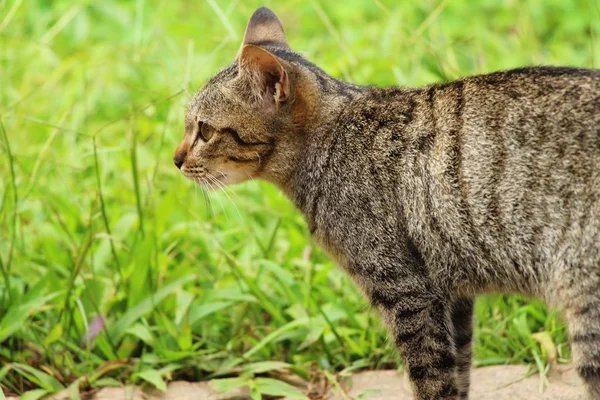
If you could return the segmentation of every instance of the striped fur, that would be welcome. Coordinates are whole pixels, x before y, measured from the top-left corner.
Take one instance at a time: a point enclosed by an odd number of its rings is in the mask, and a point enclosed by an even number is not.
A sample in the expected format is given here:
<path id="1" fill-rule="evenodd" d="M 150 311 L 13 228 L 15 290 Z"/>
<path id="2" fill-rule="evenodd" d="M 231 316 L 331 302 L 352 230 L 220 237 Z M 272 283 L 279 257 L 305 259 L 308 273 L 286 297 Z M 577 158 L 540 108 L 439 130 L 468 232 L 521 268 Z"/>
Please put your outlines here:
<path id="1" fill-rule="evenodd" d="M 571 330 L 574 359 L 591 399 L 600 399 L 600 70 L 549 67 L 525 68 L 466 78 L 457 81 L 417 89 L 361 87 L 334 79 L 281 43 L 282 31 L 276 34 L 279 45 L 264 37 L 252 45 L 261 46 L 285 69 L 290 85 L 290 95 L 272 112 L 273 78 L 256 81 L 262 67 L 236 61 L 208 82 L 191 102 L 186 119 L 186 137 L 177 152 L 185 174 L 198 181 L 205 174 L 225 170 L 223 184 L 239 182 L 243 174 L 275 183 L 290 197 L 305 216 L 314 239 L 346 270 L 381 314 L 404 357 L 417 399 L 466 399 L 468 395 L 472 332 L 473 296 L 482 293 L 515 292 L 544 299 L 549 305 L 563 308 Z M 198 120 L 209 123 L 219 131 L 210 141 L 192 146 Z M 260 20 L 277 18 L 265 9 L 259 9 Z M 251 149 L 259 159 L 252 155 L 246 143 L 261 143 Z"/>

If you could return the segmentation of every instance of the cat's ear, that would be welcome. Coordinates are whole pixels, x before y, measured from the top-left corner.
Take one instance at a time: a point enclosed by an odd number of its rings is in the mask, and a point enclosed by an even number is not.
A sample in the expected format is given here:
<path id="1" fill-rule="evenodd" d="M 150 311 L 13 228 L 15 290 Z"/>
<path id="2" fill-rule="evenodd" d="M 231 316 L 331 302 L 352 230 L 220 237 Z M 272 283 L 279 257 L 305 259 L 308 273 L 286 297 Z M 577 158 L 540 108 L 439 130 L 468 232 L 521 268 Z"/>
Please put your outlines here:
<path id="1" fill-rule="evenodd" d="M 245 34 L 242 46 L 249 45 L 269 45 L 289 49 L 289 46 L 286 39 L 282 24 L 274 13 L 269 9 L 265 7 L 261 7 L 254 12 L 249 21 Z"/>
<path id="2" fill-rule="evenodd" d="M 259 47 L 252 45 L 245 45 L 241 50 L 239 57 L 240 70 L 251 74 L 251 76 L 255 77 L 254 82 L 260 92 L 260 97 L 267 99 L 269 103 L 277 108 L 279 104 L 284 102 L 288 99 L 290 92 L 290 86 L 288 74 L 279 58 L 267 51 Z"/>

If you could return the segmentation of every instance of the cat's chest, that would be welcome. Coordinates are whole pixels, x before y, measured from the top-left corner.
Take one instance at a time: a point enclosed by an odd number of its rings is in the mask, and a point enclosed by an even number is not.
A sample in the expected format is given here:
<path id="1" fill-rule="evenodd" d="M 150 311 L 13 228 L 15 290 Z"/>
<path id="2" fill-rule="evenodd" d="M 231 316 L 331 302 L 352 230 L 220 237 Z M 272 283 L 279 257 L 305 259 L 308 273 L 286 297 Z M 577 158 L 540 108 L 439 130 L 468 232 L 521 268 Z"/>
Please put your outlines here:
<path id="1" fill-rule="evenodd" d="M 325 251 L 328 256 L 335 261 L 338 265 L 344 269 L 347 269 L 347 267 L 349 256 L 345 250 L 347 248 L 340 241 L 328 234 L 328 230 L 323 228 L 319 229 L 314 229 L 311 235 L 312 239 L 321 249 Z"/>

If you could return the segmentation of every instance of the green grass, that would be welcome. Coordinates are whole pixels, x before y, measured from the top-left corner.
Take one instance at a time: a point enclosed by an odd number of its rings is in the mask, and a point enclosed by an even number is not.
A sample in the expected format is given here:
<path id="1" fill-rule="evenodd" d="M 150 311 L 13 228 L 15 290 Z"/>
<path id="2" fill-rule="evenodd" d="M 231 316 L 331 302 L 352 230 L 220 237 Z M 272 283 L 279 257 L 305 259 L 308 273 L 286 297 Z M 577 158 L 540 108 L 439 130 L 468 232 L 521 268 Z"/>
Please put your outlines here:
<path id="1" fill-rule="evenodd" d="M 343 273 L 311 242 L 302 218 L 280 192 L 268 184 L 251 182 L 204 199 L 201 191 L 178 173 L 170 158 L 183 133 L 183 115 L 189 98 L 207 78 L 235 57 L 248 17 L 262 1 L 134 1 L 0 0 L 0 382 L 5 393 L 29 393 L 30 399 L 71 385 L 71 391 L 126 382 L 148 382 L 159 387 L 169 380 L 269 374 L 269 370 L 287 368 L 307 380 L 324 370 L 330 373 L 366 368 L 394 368 L 399 361 L 378 319 Z M 547 64 L 598 67 L 600 63 L 600 5 L 598 1 L 522 1 L 514 0 L 397 2 L 388 0 L 333 2 L 329 1 L 266 1 L 283 19 L 291 45 L 333 75 L 361 84 L 417 85 L 523 65 Z M 564 323 L 538 302 L 500 296 L 481 299 L 477 305 L 476 364 L 529 363 L 545 369 L 554 350 L 561 361 L 570 358 Z M 256 393 L 282 392 L 273 382 L 262 378 L 251 381 Z M 83 341 L 90 325 L 102 315 L 106 326 L 93 341 Z M 288 364 L 254 364 L 265 361 L 280 361 Z"/>

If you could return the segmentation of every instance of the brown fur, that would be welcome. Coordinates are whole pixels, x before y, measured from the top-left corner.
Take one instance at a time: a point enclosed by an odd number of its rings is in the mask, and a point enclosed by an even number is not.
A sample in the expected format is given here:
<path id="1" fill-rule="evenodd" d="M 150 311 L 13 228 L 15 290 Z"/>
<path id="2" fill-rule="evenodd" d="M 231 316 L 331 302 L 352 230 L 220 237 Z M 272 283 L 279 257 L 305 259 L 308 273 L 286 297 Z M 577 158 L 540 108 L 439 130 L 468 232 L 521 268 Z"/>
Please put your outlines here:
<path id="1" fill-rule="evenodd" d="M 279 186 L 304 214 L 314 239 L 353 277 L 390 328 L 405 360 L 418 399 L 467 399 L 471 353 L 473 295 L 489 292 L 516 292 L 537 297 L 564 309 L 571 329 L 574 358 L 591 398 L 600 400 L 600 70 L 546 67 L 526 68 L 466 78 L 459 81 L 415 89 L 362 87 L 336 80 L 288 48 L 280 22 L 270 10 L 261 7 L 251 18 L 238 59 L 205 84 L 190 104 L 186 118 L 186 135 L 174 159 L 185 175 L 209 187 L 261 178 Z M 209 124 L 215 132 L 206 143 L 198 135 L 200 124 Z"/>

